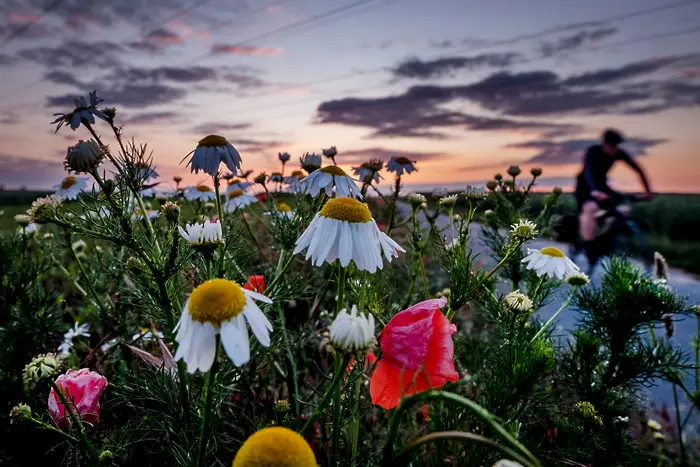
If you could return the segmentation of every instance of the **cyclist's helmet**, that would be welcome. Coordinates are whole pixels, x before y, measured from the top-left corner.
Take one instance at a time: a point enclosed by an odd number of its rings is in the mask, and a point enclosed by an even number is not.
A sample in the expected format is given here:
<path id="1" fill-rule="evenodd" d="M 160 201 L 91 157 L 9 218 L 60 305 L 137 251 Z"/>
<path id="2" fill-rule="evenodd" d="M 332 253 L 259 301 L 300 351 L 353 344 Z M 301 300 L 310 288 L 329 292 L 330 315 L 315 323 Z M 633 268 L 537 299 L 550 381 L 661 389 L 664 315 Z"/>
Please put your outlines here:
<path id="1" fill-rule="evenodd" d="M 624 142 L 624 138 L 618 131 L 611 129 L 607 129 L 602 136 L 603 142 L 612 145 L 616 146 Z"/>

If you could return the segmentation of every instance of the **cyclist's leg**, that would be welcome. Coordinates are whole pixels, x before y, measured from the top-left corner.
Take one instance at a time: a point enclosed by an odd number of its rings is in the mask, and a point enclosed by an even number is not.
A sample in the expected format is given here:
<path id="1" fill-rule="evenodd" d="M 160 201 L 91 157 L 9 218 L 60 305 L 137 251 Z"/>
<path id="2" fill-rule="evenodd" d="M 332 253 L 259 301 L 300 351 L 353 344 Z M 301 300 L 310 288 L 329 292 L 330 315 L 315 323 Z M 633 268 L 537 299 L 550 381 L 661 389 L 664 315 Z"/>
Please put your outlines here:
<path id="1" fill-rule="evenodd" d="M 583 239 L 584 243 L 594 241 L 596 236 L 597 224 L 595 215 L 597 210 L 597 203 L 592 200 L 585 200 L 581 206 L 579 220 L 581 238 Z"/>

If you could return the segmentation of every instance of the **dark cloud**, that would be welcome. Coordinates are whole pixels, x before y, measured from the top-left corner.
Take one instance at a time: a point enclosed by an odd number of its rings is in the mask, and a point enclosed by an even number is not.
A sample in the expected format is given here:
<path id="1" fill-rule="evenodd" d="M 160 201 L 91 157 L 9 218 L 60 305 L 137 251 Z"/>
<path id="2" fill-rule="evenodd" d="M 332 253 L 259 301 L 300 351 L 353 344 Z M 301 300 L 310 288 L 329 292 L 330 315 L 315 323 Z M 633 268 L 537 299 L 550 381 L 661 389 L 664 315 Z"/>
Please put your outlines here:
<path id="1" fill-rule="evenodd" d="M 522 54 L 518 53 L 509 52 L 505 53 L 488 53 L 467 57 L 444 57 L 433 60 L 425 61 L 415 58 L 411 58 L 404 61 L 392 70 L 393 76 L 397 78 L 422 79 L 436 78 L 453 74 L 459 70 L 469 70 L 486 67 L 495 68 L 502 68 L 510 66 L 523 58 Z"/>
<path id="2" fill-rule="evenodd" d="M 192 83 L 216 80 L 217 76 L 217 72 L 214 68 L 206 67 L 180 67 L 182 68 L 163 66 L 165 67 L 147 68 L 142 68 L 132 67 L 117 73 L 119 81 L 151 81 L 158 82 L 169 81 L 177 83 Z"/>
<path id="3" fill-rule="evenodd" d="M 618 28 L 608 27 L 601 27 L 601 28 L 582 30 L 574 34 L 568 35 L 555 41 L 549 41 L 541 43 L 539 47 L 540 52 L 543 57 L 549 57 L 578 49 L 583 46 L 592 43 L 598 42 L 618 32 Z"/>
<path id="4" fill-rule="evenodd" d="M 54 185 L 64 177 L 65 172 L 63 166 L 62 157 L 58 157 L 54 160 L 48 160 L 33 158 L 27 158 L 25 154 L 20 156 L 4 153 L 0 153 L 0 185 L 4 185 L 8 189 L 16 189 L 21 187 L 38 188 L 43 188 Z M 65 149 L 60 155 L 65 156 Z"/>
<path id="5" fill-rule="evenodd" d="M 98 95 L 104 99 L 107 105 L 123 106 L 133 108 L 144 108 L 155 105 L 168 104 L 182 98 L 187 94 L 185 90 L 168 85 L 155 83 L 151 84 L 126 83 L 122 85 L 97 87 L 99 93 Z M 47 107 L 54 107 L 71 108 L 73 105 L 73 99 L 78 96 L 72 93 L 55 96 L 51 96 L 47 98 Z"/>
<path id="6" fill-rule="evenodd" d="M 245 130 L 251 128 L 251 123 L 213 123 L 207 123 L 195 126 L 191 130 L 192 133 L 204 135 L 207 134 L 220 134 L 225 133 L 230 131 L 234 131 Z"/>
<path id="7" fill-rule="evenodd" d="M 681 66 L 696 59 L 700 64 L 700 54 L 693 54 L 691 55 L 683 55 L 672 57 L 666 57 L 654 58 L 629 64 L 615 68 L 602 69 L 577 75 L 572 76 L 561 82 L 565 86 L 600 86 L 651 74 L 668 67 L 673 66 Z"/>
<path id="8" fill-rule="evenodd" d="M 57 70 L 49 72 L 44 75 L 44 80 L 56 84 L 73 86 L 79 88 L 83 86 L 82 82 L 76 78 L 76 76 L 72 73 Z"/>
<path id="9" fill-rule="evenodd" d="M 179 113 L 172 111 L 155 111 L 151 112 L 145 112 L 129 116 L 120 122 L 124 124 L 137 124 L 146 125 L 153 124 L 172 123 L 177 120 Z"/>
<path id="10" fill-rule="evenodd" d="M 259 154 L 269 153 L 273 156 L 276 151 L 283 149 L 290 144 L 287 142 L 271 140 L 260 140 L 249 138 L 238 138 L 235 137 L 231 138 L 227 138 L 242 154 L 247 153 L 255 153 Z"/>
<path id="11" fill-rule="evenodd" d="M 410 160 L 415 161 L 422 161 L 435 159 L 445 155 L 444 153 L 434 152 L 418 152 L 397 150 L 381 147 L 373 147 L 368 148 L 339 152 L 338 161 L 344 164 L 359 164 L 373 158 L 380 159 L 387 162 L 393 157 L 405 157 Z"/>
<path id="12" fill-rule="evenodd" d="M 259 88 L 268 86 L 270 84 L 263 79 L 257 76 L 249 74 L 233 72 L 229 72 L 221 76 L 222 80 L 235 84 L 241 89 Z"/>
<path id="13" fill-rule="evenodd" d="M 215 54 L 225 54 L 246 55 L 269 56 L 278 55 L 282 53 L 282 49 L 270 47 L 251 46 L 247 46 L 223 44 L 213 44 L 210 51 Z"/>
<path id="14" fill-rule="evenodd" d="M 0 54 L 0 67 L 14 64 L 16 61 L 16 59 L 10 55 Z M 0 37 L 2 37 L 1 34 Z"/>
<path id="15" fill-rule="evenodd" d="M 537 152 L 526 162 L 548 165 L 559 165 L 577 163 L 582 161 L 582 158 L 588 148 L 596 144 L 600 144 L 600 140 L 588 139 L 570 139 L 561 141 L 541 140 L 533 140 L 517 143 L 507 145 L 506 148 L 520 149 L 530 149 Z M 668 139 L 657 139 L 634 137 L 626 139 L 625 143 L 621 146 L 631 155 L 636 156 L 648 155 L 648 149 L 667 143 Z"/>
<path id="16" fill-rule="evenodd" d="M 79 40 L 70 40 L 59 46 L 39 46 L 22 49 L 16 54 L 19 58 L 39 64 L 49 68 L 63 67 L 68 68 L 83 68 L 87 67 L 102 68 L 114 68 L 121 64 L 120 54 L 124 51 L 123 47 L 113 42 L 107 41 L 98 41 L 86 42 Z"/>

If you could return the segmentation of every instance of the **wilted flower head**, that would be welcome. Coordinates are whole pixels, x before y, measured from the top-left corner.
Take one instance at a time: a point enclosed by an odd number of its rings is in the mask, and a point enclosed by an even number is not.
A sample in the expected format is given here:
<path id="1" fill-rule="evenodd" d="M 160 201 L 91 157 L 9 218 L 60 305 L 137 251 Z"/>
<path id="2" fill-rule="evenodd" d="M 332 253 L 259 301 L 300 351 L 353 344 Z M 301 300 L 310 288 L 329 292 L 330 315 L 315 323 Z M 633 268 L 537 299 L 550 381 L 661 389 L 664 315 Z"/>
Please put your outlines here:
<path id="1" fill-rule="evenodd" d="M 322 164 L 322 158 L 319 154 L 307 153 L 302 157 L 300 159 L 300 163 L 303 169 L 308 173 L 310 173 L 320 168 Z"/>
<path id="2" fill-rule="evenodd" d="M 247 439 L 238 451 L 232 463 L 232 467 L 268 466 L 291 467 L 316 467 L 317 463 L 313 451 L 305 439 L 296 432 L 284 427 L 275 426 L 259 430 Z"/>
<path id="3" fill-rule="evenodd" d="M 533 307 L 533 303 L 531 299 L 526 295 L 522 293 L 518 290 L 511 292 L 505 296 L 504 301 L 507 307 L 513 311 L 520 312 L 530 312 Z"/>
<path id="4" fill-rule="evenodd" d="M 528 220 L 521 219 L 518 223 L 512 224 L 510 232 L 511 237 L 518 240 L 526 241 L 534 238 L 538 233 L 537 227 L 535 223 Z"/>
<path id="5" fill-rule="evenodd" d="M 11 422 L 15 423 L 14 422 L 32 418 L 32 410 L 30 406 L 23 403 L 19 403 L 18 405 L 14 406 L 11 410 L 9 414 Z"/>
<path id="6" fill-rule="evenodd" d="M 23 378 L 25 382 L 37 382 L 43 379 L 51 377 L 55 375 L 60 371 L 62 362 L 60 358 L 54 353 L 46 353 L 33 358 L 31 362 L 24 367 L 23 374 Z"/>
<path id="7" fill-rule="evenodd" d="M 104 152 L 98 143 L 93 138 L 87 141 L 79 140 L 75 146 L 69 146 L 67 152 L 64 162 L 65 169 L 76 173 L 87 173 L 97 169 L 104 157 Z"/>
<path id="8" fill-rule="evenodd" d="M 104 100 L 97 98 L 96 90 L 89 93 L 89 104 L 83 96 L 74 99 L 75 109 L 71 112 L 67 114 L 59 113 L 53 114 L 58 117 L 51 124 L 57 124 L 56 132 L 64 125 L 68 125 L 75 131 L 81 124 L 95 124 L 95 116 L 106 121 L 111 120 L 109 116 L 95 106 Z"/>
<path id="9" fill-rule="evenodd" d="M 331 147 L 327 149 L 323 149 L 322 152 L 323 156 L 331 158 L 334 158 L 337 154 L 337 150 L 335 146 L 331 146 Z"/>
<path id="10" fill-rule="evenodd" d="M 107 379 L 103 376 L 86 368 L 78 370 L 71 369 L 58 377 L 55 383 L 57 388 L 61 391 L 64 397 L 68 402 L 73 413 L 80 418 L 82 422 L 92 425 L 99 424 L 100 409 L 99 398 L 108 385 Z M 59 428 L 68 429 L 73 423 L 60 397 L 52 387 L 48 400 L 48 409 L 54 424 Z"/>
<path id="11" fill-rule="evenodd" d="M 541 176 L 543 172 L 541 168 L 531 168 L 531 175 L 536 178 L 537 177 Z"/>
<path id="12" fill-rule="evenodd" d="M 373 315 L 370 313 L 368 317 L 363 313 L 359 313 L 355 304 L 348 315 L 346 308 L 340 311 L 333 322 L 330 327 L 330 341 L 336 348 L 346 352 L 355 352 L 367 350 L 374 340 L 375 323 Z"/>
<path id="13" fill-rule="evenodd" d="M 39 198 L 33 202 L 31 207 L 27 212 L 30 222 L 34 222 L 40 224 L 49 222 L 56 218 L 57 213 L 57 209 L 61 202 L 59 198 L 54 195 Z"/>
<path id="14" fill-rule="evenodd" d="M 290 154 L 286 152 L 281 152 L 283 153 L 278 153 L 278 158 L 281 162 L 285 163 L 289 161 L 291 157 L 291 155 Z"/>
<path id="15" fill-rule="evenodd" d="M 521 173 L 521 169 L 516 165 L 512 165 L 508 168 L 507 173 L 512 177 L 516 177 Z"/>
<path id="16" fill-rule="evenodd" d="M 164 203 L 161 209 L 165 217 L 169 222 L 176 223 L 178 222 L 180 214 L 180 207 L 177 203 L 168 201 L 169 202 Z"/>
<path id="17" fill-rule="evenodd" d="M 220 164 L 223 163 L 230 171 L 235 173 L 239 170 L 241 163 L 241 157 L 237 150 L 222 136 L 214 135 L 209 135 L 199 141 L 197 147 L 184 157 L 192 156 L 187 165 L 191 167 L 191 172 L 197 173 L 201 170 L 212 176 L 217 176 Z"/>
<path id="18" fill-rule="evenodd" d="M 582 286 L 586 285 L 591 282 L 589 278 L 585 273 L 578 271 L 580 272 L 571 273 L 566 276 L 565 280 L 569 285 L 574 286 Z"/>

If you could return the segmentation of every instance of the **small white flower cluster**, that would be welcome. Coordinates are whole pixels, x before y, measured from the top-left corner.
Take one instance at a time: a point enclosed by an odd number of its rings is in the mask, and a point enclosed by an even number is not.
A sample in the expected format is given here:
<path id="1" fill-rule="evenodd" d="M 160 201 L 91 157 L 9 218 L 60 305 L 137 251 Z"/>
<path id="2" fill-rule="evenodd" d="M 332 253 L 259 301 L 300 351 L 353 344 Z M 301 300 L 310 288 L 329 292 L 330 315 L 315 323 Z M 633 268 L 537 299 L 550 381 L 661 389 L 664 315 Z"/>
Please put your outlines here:
<path id="1" fill-rule="evenodd" d="M 57 349 L 60 353 L 60 355 L 65 357 L 70 355 L 71 351 L 73 348 L 73 340 L 78 337 L 83 337 L 90 338 L 89 328 L 89 324 L 84 324 L 80 325 L 76 322 L 74 325 L 73 329 L 69 329 L 64 335 L 64 339 L 62 343 Z"/>

